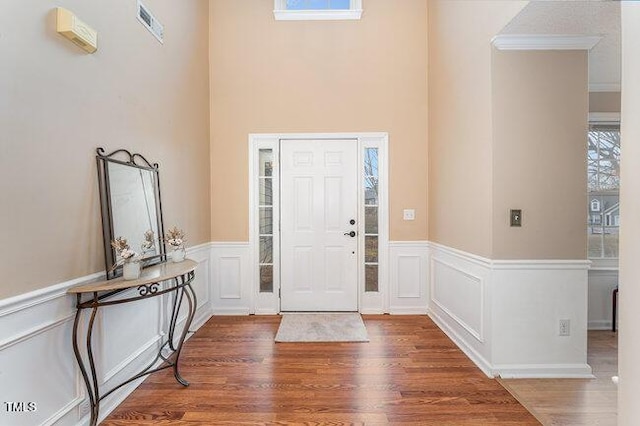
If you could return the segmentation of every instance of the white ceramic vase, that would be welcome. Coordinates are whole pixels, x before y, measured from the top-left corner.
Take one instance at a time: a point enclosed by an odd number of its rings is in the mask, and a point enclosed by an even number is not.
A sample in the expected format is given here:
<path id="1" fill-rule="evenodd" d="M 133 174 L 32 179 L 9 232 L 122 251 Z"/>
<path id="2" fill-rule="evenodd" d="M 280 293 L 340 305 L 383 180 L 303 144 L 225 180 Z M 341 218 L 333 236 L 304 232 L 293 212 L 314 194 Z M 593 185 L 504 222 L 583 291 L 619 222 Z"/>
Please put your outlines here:
<path id="1" fill-rule="evenodd" d="M 182 262 L 185 258 L 186 254 L 185 249 L 184 247 L 180 247 L 175 249 L 171 252 L 171 260 L 174 262 Z"/>
<path id="2" fill-rule="evenodd" d="M 137 280 L 140 276 L 141 270 L 141 266 L 140 262 L 125 262 L 123 266 L 123 276 L 124 280 Z"/>

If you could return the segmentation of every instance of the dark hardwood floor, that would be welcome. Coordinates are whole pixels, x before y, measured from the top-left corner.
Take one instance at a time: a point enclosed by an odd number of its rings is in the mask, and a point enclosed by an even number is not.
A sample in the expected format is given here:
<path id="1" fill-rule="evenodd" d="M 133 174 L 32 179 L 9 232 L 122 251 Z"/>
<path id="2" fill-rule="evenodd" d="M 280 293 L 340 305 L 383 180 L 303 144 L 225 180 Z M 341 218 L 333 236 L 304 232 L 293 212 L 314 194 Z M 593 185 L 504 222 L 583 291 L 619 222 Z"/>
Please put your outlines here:
<path id="1" fill-rule="evenodd" d="M 364 316 L 370 343 L 273 343 L 280 320 L 280 316 L 246 316 L 242 317 L 214 317 L 186 343 L 181 360 L 181 374 L 192 383 L 187 389 L 178 385 L 169 370 L 150 376 L 101 425 L 219 425 L 295 424 L 440 425 L 539 425 L 538 421 L 496 381 L 488 378 L 425 316 Z"/>

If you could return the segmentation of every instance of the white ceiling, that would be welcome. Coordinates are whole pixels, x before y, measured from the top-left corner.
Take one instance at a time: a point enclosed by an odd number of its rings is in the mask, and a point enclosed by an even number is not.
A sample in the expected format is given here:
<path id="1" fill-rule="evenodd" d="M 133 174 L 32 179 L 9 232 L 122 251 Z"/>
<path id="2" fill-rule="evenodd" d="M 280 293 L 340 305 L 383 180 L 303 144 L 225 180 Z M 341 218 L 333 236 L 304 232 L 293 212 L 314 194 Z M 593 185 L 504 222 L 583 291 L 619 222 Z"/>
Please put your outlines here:
<path id="1" fill-rule="evenodd" d="M 501 34 L 536 35 L 596 35 L 604 37 L 589 53 L 589 83 L 591 88 L 597 90 L 605 90 L 616 87 L 619 91 L 621 71 L 621 25 L 620 2 L 611 0 L 533 0 L 501 31 Z"/>

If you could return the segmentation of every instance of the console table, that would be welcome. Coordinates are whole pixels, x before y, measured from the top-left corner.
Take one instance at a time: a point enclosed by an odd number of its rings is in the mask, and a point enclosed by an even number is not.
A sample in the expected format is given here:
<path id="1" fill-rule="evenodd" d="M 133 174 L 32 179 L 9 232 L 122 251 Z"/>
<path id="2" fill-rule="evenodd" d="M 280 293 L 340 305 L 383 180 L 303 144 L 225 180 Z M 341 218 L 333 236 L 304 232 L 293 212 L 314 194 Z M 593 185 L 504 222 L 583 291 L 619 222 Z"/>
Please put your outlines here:
<path id="1" fill-rule="evenodd" d="M 143 270 L 139 279 L 135 280 L 113 279 L 76 287 L 69 289 L 67 293 L 76 295 L 76 312 L 73 331 L 73 350 L 87 389 L 91 410 L 90 426 L 97 425 L 101 401 L 119 388 L 146 375 L 172 367 L 174 376 L 183 387 L 190 384 L 179 374 L 179 359 L 181 350 L 196 311 L 197 304 L 196 295 L 191 285 L 195 276 L 196 262 L 188 259 L 179 263 L 168 262 L 149 267 Z M 112 305 L 135 302 L 158 296 L 172 292 L 173 297 L 166 341 L 162 343 L 155 358 L 141 371 L 104 393 L 101 393 L 95 366 L 92 343 L 93 327 L 98 311 Z M 176 343 L 174 338 L 181 304 L 186 297 L 188 304 L 188 312 L 185 324 Z M 85 336 L 80 336 L 79 329 L 83 309 L 90 312 Z M 86 346 L 86 358 L 88 362 L 88 369 L 79 348 L 83 339 Z M 137 295 L 133 296 L 125 290 L 136 289 Z M 161 365 L 156 367 L 159 360 L 163 361 Z"/>

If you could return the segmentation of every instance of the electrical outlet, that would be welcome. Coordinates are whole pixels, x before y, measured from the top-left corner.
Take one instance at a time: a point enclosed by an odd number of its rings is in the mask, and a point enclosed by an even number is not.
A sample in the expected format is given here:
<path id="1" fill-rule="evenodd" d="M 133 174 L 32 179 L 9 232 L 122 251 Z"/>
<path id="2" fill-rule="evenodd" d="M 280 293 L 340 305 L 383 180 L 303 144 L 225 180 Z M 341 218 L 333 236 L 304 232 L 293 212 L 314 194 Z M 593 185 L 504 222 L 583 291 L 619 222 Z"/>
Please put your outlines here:
<path id="1" fill-rule="evenodd" d="M 563 319 L 559 320 L 559 336 L 570 336 L 570 320 L 568 319 Z"/>
<path id="2" fill-rule="evenodd" d="M 78 408 L 79 414 L 79 418 L 83 418 L 85 416 L 89 415 L 90 411 L 90 403 L 88 398 L 86 398 L 79 404 Z"/>

